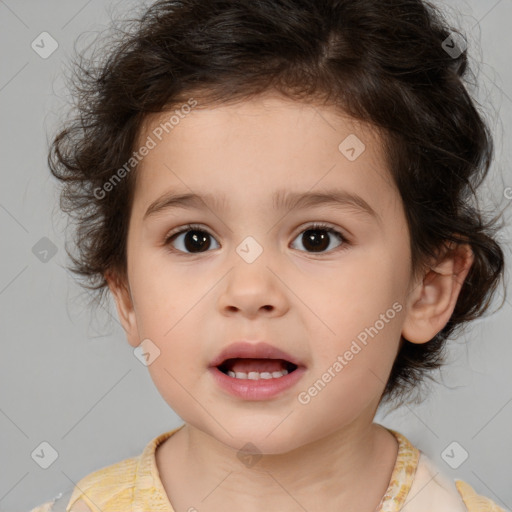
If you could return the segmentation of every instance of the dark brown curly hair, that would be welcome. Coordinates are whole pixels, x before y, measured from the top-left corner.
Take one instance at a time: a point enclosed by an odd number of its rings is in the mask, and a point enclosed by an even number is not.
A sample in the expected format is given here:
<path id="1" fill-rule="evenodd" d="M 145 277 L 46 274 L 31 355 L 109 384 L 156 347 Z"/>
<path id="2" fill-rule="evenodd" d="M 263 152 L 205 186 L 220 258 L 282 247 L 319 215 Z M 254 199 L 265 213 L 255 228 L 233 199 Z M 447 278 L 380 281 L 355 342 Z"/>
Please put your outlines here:
<path id="1" fill-rule="evenodd" d="M 488 308 L 504 270 L 504 254 L 496 238 L 499 214 L 488 220 L 479 206 L 476 191 L 486 176 L 493 158 L 493 143 L 488 126 L 462 81 L 470 72 L 460 33 L 449 25 L 435 5 L 418 0 L 158 0 L 126 23 L 127 27 L 109 36 L 107 44 L 96 46 L 97 54 L 74 62 L 74 74 L 69 85 L 75 104 L 74 116 L 66 121 L 52 141 L 47 160 L 52 174 L 62 182 L 60 207 L 78 223 L 73 238 L 79 253 L 75 256 L 65 247 L 73 263 L 69 270 L 87 279 L 80 285 L 97 293 L 92 296 L 101 302 L 108 287 L 105 277 L 108 271 L 126 282 L 126 237 L 135 185 L 136 167 L 105 195 L 97 193 L 132 156 L 144 119 L 151 113 L 168 111 L 193 97 L 206 107 L 244 100 L 271 90 L 297 101 L 314 101 L 329 105 L 381 130 L 390 172 L 403 201 L 410 234 L 413 273 L 419 273 L 447 242 L 469 243 L 475 259 L 462 289 L 452 316 L 444 328 L 428 343 L 415 344 L 403 339 L 382 397 L 385 402 L 403 398 L 443 362 L 445 341 L 458 327 L 482 315 Z"/>

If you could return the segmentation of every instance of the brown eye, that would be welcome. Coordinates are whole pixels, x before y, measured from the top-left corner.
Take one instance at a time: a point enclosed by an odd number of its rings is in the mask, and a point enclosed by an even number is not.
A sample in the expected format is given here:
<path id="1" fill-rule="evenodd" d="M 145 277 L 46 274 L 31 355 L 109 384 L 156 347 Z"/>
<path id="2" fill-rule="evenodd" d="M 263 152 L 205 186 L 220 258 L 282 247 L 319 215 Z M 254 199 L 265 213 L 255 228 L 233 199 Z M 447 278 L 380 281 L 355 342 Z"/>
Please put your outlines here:
<path id="1" fill-rule="evenodd" d="M 300 239 L 307 253 L 323 253 L 332 251 L 339 248 L 344 249 L 349 243 L 341 233 L 329 225 L 321 224 L 315 224 L 302 231 L 296 239 Z M 172 234 L 167 237 L 164 245 L 173 247 L 172 252 L 180 253 L 184 255 L 189 254 L 198 254 L 209 251 L 212 247 L 211 240 L 216 240 L 209 232 L 196 225 L 187 225 L 180 231 Z M 332 247 L 333 241 L 338 240 L 338 245 Z M 216 241 L 217 245 L 214 249 L 220 247 Z"/>
<path id="2" fill-rule="evenodd" d="M 344 246 L 346 241 L 342 234 L 328 225 L 316 224 L 301 232 L 302 233 L 295 239 L 300 239 L 307 252 L 319 253 L 326 252 L 327 249 L 332 250 L 337 248 L 342 245 Z M 333 248 L 329 249 L 334 235 L 338 239 L 340 243 Z"/>
<path id="3" fill-rule="evenodd" d="M 194 254 L 204 252 L 209 250 L 211 246 L 210 239 L 214 239 L 209 233 L 202 229 L 192 226 L 187 227 L 189 228 L 173 234 L 168 237 L 165 242 L 165 245 L 173 245 L 176 241 L 176 250 L 180 252 Z"/>

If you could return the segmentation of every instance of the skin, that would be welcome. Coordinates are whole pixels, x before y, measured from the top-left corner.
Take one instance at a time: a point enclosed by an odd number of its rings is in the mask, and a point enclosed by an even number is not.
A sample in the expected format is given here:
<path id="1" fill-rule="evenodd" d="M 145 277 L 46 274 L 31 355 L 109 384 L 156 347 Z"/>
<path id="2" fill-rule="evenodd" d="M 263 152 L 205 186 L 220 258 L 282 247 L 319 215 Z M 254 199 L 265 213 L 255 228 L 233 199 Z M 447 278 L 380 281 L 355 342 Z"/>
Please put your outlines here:
<path id="1" fill-rule="evenodd" d="M 268 94 L 235 104 L 193 109 L 140 163 L 127 240 L 128 281 L 106 274 L 129 345 L 136 347 L 148 337 L 161 353 L 147 368 L 164 401 L 184 420 L 186 426 L 160 446 L 155 457 L 162 482 L 174 510 L 224 511 L 226 503 L 240 511 L 283 510 L 353 510 L 373 512 L 387 489 L 397 454 L 397 441 L 387 430 L 372 422 L 402 338 L 418 343 L 428 342 L 449 320 L 473 257 L 467 245 L 445 252 L 426 274 L 412 277 L 408 232 L 402 202 L 387 170 L 378 131 L 343 116 L 330 107 L 319 107 Z M 262 401 L 245 400 L 228 395 L 216 385 L 206 367 L 223 348 L 239 340 L 264 340 L 300 359 L 308 369 L 298 384 L 277 397 Z M 381 221 L 352 208 L 335 209 L 327 206 L 273 211 L 270 195 L 279 189 L 301 192 L 325 190 L 339 188 L 358 194 L 375 210 Z M 306 390 L 347 350 L 359 333 L 376 322 L 397 301 L 403 309 L 307 404 L 298 403 L 297 394 Z M 227 194 L 226 209 L 169 209 L 142 220 L 147 207 L 166 191 Z M 196 223 L 212 235 L 204 252 L 185 253 L 184 234 L 165 246 L 166 235 L 188 223 Z M 315 222 L 327 222 L 348 240 L 344 243 L 331 233 L 329 248 L 313 253 L 301 235 Z M 349 161 L 337 148 L 349 134 L 355 134 L 367 147 L 355 161 Z M 250 235 L 262 246 L 263 253 L 249 265 L 235 250 Z M 237 456 L 238 450 L 250 441 L 264 455 L 253 467 L 244 466 Z M 147 119 L 139 136 L 143 142 L 166 116 L 153 115 Z"/>

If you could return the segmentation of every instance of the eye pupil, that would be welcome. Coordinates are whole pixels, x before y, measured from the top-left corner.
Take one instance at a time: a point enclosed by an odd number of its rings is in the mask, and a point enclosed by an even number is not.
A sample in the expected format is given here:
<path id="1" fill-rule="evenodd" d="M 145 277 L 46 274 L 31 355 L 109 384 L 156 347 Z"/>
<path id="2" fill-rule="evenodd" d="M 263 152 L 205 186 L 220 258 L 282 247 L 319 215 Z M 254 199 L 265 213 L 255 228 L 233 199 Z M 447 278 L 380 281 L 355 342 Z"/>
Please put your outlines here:
<path id="1" fill-rule="evenodd" d="M 209 235 L 203 231 L 197 230 L 189 230 L 184 237 L 184 244 L 187 251 L 194 252 L 194 250 L 208 249 L 210 245 L 209 240 Z M 206 247 L 204 247 L 201 245 L 207 242 Z"/>
<path id="2" fill-rule="evenodd" d="M 165 245 L 174 246 L 174 241 L 176 238 L 178 245 L 182 245 L 170 251 L 186 254 L 197 254 L 209 251 L 212 246 L 212 241 L 216 239 L 207 231 L 197 226 L 189 225 L 187 228 L 175 234 L 170 235 L 165 241 Z M 312 225 L 307 229 L 303 230 L 300 239 L 307 253 L 319 253 L 330 252 L 329 247 L 333 237 L 338 239 L 342 248 L 346 246 L 346 240 L 337 230 L 322 224 L 317 225 Z"/>
<path id="3" fill-rule="evenodd" d="M 313 251 L 322 251 L 326 249 L 329 245 L 329 238 L 326 233 L 325 229 L 311 229 L 304 232 L 303 239 L 304 246 L 307 248 L 307 244 L 310 244 L 311 247 L 313 247 Z"/>

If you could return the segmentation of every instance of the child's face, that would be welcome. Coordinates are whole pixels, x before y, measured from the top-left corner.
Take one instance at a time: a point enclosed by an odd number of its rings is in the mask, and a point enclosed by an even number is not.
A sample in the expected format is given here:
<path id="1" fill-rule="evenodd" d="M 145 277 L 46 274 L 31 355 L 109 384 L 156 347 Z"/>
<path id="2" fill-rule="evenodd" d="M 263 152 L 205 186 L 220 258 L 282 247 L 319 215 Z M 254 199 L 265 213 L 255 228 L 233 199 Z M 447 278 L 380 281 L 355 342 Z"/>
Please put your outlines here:
<path id="1" fill-rule="evenodd" d="M 400 337 L 407 312 L 405 301 L 411 287 L 409 237 L 401 199 L 390 178 L 376 134 L 337 115 L 332 109 L 313 107 L 269 96 L 235 105 L 203 110 L 196 107 L 159 141 L 153 130 L 173 114 L 153 118 L 139 139 L 143 145 L 150 135 L 156 145 L 141 162 L 128 234 L 128 276 L 131 295 L 127 318 L 123 323 L 132 347 L 149 338 L 154 345 L 145 346 L 150 352 L 161 351 L 148 368 L 161 395 L 183 420 L 236 449 L 250 441 L 265 453 L 282 453 L 334 433 L 342 427 L 359 428 L 370 425 L 399 347 Z M 208 366 L 226 347 L 239 340 L 264 341 L 295 357 L 306 369 L 293 386 L 270 398 L 254 400 L 232 395 L 219 385 Z M 373 210 L 375 215 L 347 203 L 273 208 L 273 195 L 277 193 L 302 194 L 342 191 L 361 197 Z M 219 200 L 219 206 L 205 200 L 207 207 L 168 208 L 144 217 L 149 205 L 166 194 L 210 194 Z M 191 222 L 211 235 L 180 234 L 165 246 L 166 236 Z M 361 155 L 359 146 L 352 152 L 340 143 L 353 133 L 367 146 Z M 345 243 L 329 231 L 307 232 L 315 222 L 326 223 L 347 238 Z"/>

